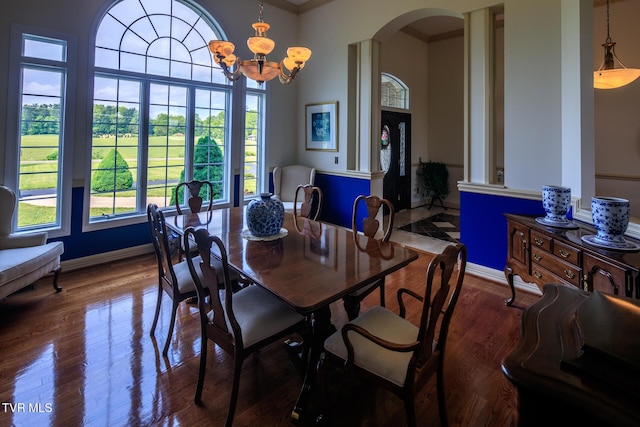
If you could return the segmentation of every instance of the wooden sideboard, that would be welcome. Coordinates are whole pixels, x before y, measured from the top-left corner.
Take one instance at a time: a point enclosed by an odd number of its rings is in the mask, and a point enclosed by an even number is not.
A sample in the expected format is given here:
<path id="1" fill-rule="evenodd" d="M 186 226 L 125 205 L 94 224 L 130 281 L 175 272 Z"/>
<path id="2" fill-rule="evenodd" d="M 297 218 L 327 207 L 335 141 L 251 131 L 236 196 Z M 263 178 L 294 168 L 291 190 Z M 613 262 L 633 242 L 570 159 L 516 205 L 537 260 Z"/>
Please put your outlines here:
<path id="1" fill-rule="evenodd" d="M 640 298 L 640 251 L 625 251 L 602 249 L 584 242 L 581 237 L 596 234 L 595 228 L 588 224 L 573 220 L 576 227 L 571 229 L 545 226 L 537 222 L 534 216 L 506 214 L 508 242 L 507 257 L 504 273 L 511 290 L 511 297 L 505 301 L 507 305 L 513 304 L 515 297 L 514 276 L 519 275 L 524 281 L 536 284 L 541 289 L 546 283 L 558 283 L 577 287 L 590 292 L 597 291 L 635 298 Z M 625 236 L 625 240 L 640 244 L 640 242 Z"/>

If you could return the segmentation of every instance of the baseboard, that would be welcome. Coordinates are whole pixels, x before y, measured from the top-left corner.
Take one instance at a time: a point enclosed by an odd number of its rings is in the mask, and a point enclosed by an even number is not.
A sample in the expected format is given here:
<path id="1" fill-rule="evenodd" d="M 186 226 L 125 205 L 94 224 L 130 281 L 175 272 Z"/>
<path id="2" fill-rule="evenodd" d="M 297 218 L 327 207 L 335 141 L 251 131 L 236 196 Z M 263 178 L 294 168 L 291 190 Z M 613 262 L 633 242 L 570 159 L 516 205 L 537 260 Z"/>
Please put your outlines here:
<path id="1" fill-rule="evenodd" d="M 72 271 L 78 269 L 94 266 L 100 264 L 116 261 L 123 259 L 151 253 L 155 250 L 150 242 L 149 244 L 132 247 L 114 251 L 63 261 L 61 263 L 62 271 Z"/>
<path id="2" fill-rule="evenodd" d="M 472 263 L 468 263 L 466 267 L 466 273 L 472 274 L 480 277 L 484 277 L 497 283 L 502 284 L 508 288 L 508 284 L 503 271 Z M 542 295 L 540 289 L 533 283 L 524 282 L 519 276 L 514 276 L 514 287 L 519 290 L 537 295 Z"/>

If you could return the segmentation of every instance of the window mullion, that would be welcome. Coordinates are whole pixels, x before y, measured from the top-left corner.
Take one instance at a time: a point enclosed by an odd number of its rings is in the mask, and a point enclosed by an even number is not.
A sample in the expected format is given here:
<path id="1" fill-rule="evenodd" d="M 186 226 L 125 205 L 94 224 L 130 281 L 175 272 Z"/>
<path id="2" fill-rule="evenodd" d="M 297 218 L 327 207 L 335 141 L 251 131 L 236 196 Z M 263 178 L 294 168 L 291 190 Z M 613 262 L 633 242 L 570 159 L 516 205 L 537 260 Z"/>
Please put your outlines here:
<path id="1" fill-rule="evenodd" d="M 137 211 L 142 212 L 146 211 L 147 198 L 148 178 L 149 142 L 149 115 L 150 93 L 150 82 L 147 80 L 141 82 L 142 88 L 140 98 L 140 121 L 139 130 L 138 171 L 137 175 L 139 184 L 137 190 Z"/>

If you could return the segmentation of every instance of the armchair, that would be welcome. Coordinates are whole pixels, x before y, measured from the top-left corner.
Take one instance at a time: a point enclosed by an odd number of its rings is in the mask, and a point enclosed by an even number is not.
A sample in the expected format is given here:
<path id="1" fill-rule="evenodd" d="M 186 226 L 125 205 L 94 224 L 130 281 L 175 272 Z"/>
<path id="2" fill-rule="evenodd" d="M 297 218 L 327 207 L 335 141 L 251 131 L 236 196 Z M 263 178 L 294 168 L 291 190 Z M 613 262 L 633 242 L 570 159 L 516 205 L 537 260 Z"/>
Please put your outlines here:
<path id="1" fill-rule="evenodd" d="M 314 185 L 316 168 L 300 165 L 291 165 L 282 167 L 275 167 L 273 171 L 274 195 L 283 202 L 285 210 L 293 210 L 296 191 L 298 186 L 307 184 Z"/>
<path id="2" fill-rule="evenodd" d="M 16 196 L 14 191 L 4 186 L 0 186 L 0 300 L 13 293 L 31 284 L 51 272 L 54 272 L 53 283 L 54 289 L 58 292 L 62 289 L 57 283 L 60 271 L 60 257 L 64 251 L 63 242 L 56 242 L 46 243 L 48 235 L 46 232 L 37 232 L 25 234 L 16 234 L 11 232 L 12 219 L 16 204 Z"/>
<path id="3" fill-rule="evenodd" d="M 425 285 L 415 289 L 399 288 L 397 294 L 399 310 L 397 314 L 382 306 L 374 306 L 327 338 L 324 343 L 325 351 L 319 374 L 320 384 L 323 391 L 321 404 L 327 410 L 327 375 L 328 363 L 345 370 L 347 379 L 365 378 L 391 391 L 404 401 L 408 427 L 418 426 L 415 408 L 417 402 L 416 395 L 434 376 L 441 426 L 448 426 L 444 385 L 445 348 L 450 324 L 463 283 L 466 267 L 467 253 L 464 244 L 448 245 L 442 253 L 435 256 L 427 268 Z M 417 325 L 407 319 L 408 312 L 405 298 L 411 298 L 421 303 L 421 313 Z M 331 424 L 331 414 L 327 412 L 320 417 L 326 424 Z M 436 424 L 430 420 L 427 424 Z"/>

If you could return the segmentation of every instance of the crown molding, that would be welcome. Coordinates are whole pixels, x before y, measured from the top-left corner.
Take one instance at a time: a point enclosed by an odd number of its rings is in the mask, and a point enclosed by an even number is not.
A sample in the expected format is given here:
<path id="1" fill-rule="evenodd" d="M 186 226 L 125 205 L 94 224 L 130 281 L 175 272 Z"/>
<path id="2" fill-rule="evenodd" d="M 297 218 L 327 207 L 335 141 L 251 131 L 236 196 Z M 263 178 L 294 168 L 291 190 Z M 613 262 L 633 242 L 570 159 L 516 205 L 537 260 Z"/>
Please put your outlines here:
<path id="1" fill-rule="evenodd" d="M 334 0 L 309 0 L 301 4 L 297 5 L 286 0 L 263 0 L 265 3 L 289 12 L 299 15 L 319 7 Z"/>

